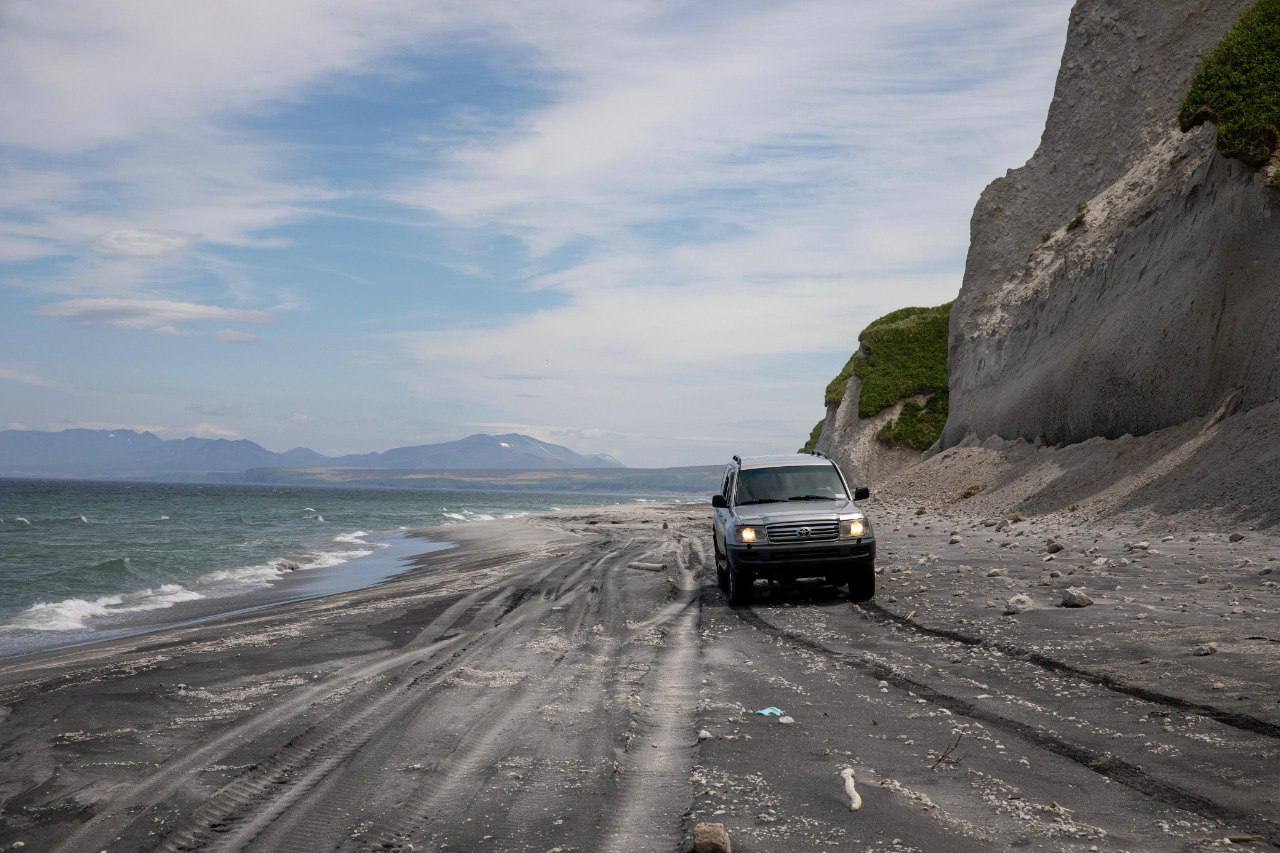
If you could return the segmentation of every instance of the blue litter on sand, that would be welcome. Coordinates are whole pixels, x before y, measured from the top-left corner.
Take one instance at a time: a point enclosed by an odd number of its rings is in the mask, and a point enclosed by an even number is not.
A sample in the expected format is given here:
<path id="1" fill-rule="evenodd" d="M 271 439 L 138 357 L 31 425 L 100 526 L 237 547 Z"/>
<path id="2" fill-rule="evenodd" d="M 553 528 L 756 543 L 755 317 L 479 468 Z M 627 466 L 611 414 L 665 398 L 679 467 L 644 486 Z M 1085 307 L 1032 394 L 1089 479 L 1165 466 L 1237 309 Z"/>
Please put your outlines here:
<path id="1" fill-rule="evenodd" d="M 755 714 L 757 715 L 769 717 L 781 717 L 784 713 L 782 709 L 772 706 L 756 711 Z"/>

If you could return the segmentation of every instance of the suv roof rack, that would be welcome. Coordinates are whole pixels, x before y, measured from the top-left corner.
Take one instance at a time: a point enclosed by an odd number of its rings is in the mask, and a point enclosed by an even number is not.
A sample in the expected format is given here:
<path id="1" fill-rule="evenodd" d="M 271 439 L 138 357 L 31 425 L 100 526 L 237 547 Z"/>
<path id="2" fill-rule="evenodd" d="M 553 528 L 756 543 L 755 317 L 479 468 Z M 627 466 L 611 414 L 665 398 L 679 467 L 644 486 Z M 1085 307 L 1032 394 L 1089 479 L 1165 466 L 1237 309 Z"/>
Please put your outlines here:
<path id="1" fill-rule="evenodd" d="M 824 458 L 828 458 L 825 454 L 817 450 L 808 451 L 809 454 L 817 457 Z"/>

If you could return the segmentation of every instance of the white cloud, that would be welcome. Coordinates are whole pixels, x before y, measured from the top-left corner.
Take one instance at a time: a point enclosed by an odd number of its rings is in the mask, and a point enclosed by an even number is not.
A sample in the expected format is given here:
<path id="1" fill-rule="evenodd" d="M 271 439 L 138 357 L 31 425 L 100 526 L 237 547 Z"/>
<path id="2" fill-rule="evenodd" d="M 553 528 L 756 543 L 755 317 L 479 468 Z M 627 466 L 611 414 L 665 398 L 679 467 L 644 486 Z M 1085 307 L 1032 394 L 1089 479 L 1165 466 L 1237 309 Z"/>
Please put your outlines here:
<path id="1" fill-rule="evenodd" d="M 71 390 L 67 385 L 56 380 L 52 379 L 25 365 L 9 363 L 10 364 L 0 364 L 0 382 L 8 382 L 32 387 L 65 392 Z"/>
<path id="2" fill-rule="evenodd" d="M 408 45 L 440 22 L 441 14 L 414 2 L 389 2 L 370 6 L 307 0 L 232 0 L 211 4 L 158 3 L 135 0 L 105 4 L 84 0 L 54 4 L 31 0 L 12 0 L 0 12 L 0 78 L 8 82 L 0 96 L 0 142 L 48 150 L 78 150 L 137 137 L 162 128 L 206 123 L 213 117 L 285 97 L 327 75 L 358 69 L 394 48 Z"/>
<path id="3" fill-rule="evenodd" d="M 101 236 L 96 243 L 97 249 L 104 254 L 113 255 L 148 257 L 162 255 L 185 248 L 193 242 L 190 237 L 178 234 L 128 228 L 113 230 Z"/>
<path id="4" fill-rule="evenodd" d="M 182 288 L 201 274 L 221 282 L 227 303 L 290 309 L 313 301 L 310 293 L 263 294 L 251 273 L 219 253 L 224 247 L 280 247 L 280 228 L 325 210 L 338 193 L 300 178 L 291 147 L 253 136 L 244 123 L 345 76 L 388 71 L 389 57 L 467 40 L 477 53 L 499 44 L 507 67 L 544 96 L 508 114 L 466 111 L 426 135 L 400 164 L 416 171 L 383 194 L 458 236 L 456 255 L 438 263 L 483 273 L 495 235 L 515 236 L 534 260 L 523 272 L 532 287 L 554 292 L 553 307 L 494 321 L 401 335 L 394 342 L 413 356 L 405 381 L 463 419 L 550 424 L 602 449 L 624 448 L 630 461 L 665 461 L 661 447 L 685 440 L 687 462 L 708 451 L 700 434 L 771 450 L 801 440 L 819 411 L 821 387 L 854 346 L 858 329 L 877 314 L 905 304 L 937 304 L 957 292 L 971 207 L 982 184 L 1032 151 L 1051 91 L 1071 0 L 782 0 L 773 3 L 664 5 L 641 0 L 422 4 L 405 0 L 363 6 L 323 0 L 202 4 L 13 0 L 0 9 L 0 144 L 41 154 L 0 174 L 0 262 L 69 257 L 60 276 L 16 283 L 65 298 L 44 311 L 77 321 L 176 334 L 194 322 L 266 323 L 270 313 L 209 305 L 208 286 L 184 302 Z M 222 328 L 218 339 L 247 343 L 251 333 Z"/>
<path id="5" fill-rule="evenodd" d="M 983 184 L 1033 150 L 1053 87 L 1070 1 L 840 2 L 760 4 L 686 21 L 664 8 L 633 5 L 618 14 L 574 7 L 551 26 L 523 28 L 519 35 L 559 77 L 554 98 L 510 127 L 487 128 L 447 153 L 443 168 L 397 190 L 393 197 L 470 230 L 514 235 L 539 261 L 568 246 L 586 247 L 566 268 L 532 276 L 531 285 L 560 295 L 555 306 L 495 323 L 431 330 L 398 338 L 415 360 L 405 380 L 431 401 L 465 401 L 525 423 L 587 424 L 625 436 L 629 458 L 657 462 L 674 434 L 691 440 L 683 459 L 707 458 L 692 440 L 702 433 L 768 450 L 799 445 L 821 410 L 821 389 L 855 346 L 858 330 L 877 315 L 908 304 L 939 304 L 958 292 L 972 206 Z M 486 378 L 514 372 L 551 376 L 527 396 Z M 783 413 L 769 428 L 759 422 L 760 413 Z M 830 373 L 814 365 L 825 354 Z"/>
<path id="6" fill-rule="evenodd" d="M 222 329 L 215 333 L 216 339 L 225 343 L 240 344 L 256 344 L 261 342 L 260 336 L 251 333 L 233 329 Z"/>
<path id="7" fill-rule="evenodd" d="M 263 324 L 271 322 L 271 315 L 262 311 L 224 308 L 212 305 L 161 299 L 127 298 L 103 298 L 70 299 L 45 306 L 42 311 L 45 315 L 90 324 L 151 331 L 167 334 L 180 334 L 182 326 L 193 322 L 212 321 Z"/>

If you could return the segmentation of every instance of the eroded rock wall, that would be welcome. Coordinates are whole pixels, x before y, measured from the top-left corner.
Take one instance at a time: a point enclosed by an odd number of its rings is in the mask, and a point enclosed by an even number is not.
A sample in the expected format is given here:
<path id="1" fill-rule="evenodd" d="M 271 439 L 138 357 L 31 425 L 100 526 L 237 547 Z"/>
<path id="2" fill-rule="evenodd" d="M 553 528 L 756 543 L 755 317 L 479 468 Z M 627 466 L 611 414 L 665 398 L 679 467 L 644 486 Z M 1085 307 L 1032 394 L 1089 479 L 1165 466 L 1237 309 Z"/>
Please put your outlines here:
<path id="1" fill-rule="evenodd" d="M 881 429 L 900 415 L 905 399 L 869 418 L 863 418 L 858 414 L 862 383 L 856 376 L 849 380 L 844 395 L 838 404 L 828 407 L 828 413 L 816 449 L 835 461 L 855 485 L 875 486 L 922 458 L 922 454 L 907 448 L 890 447 L 876 439 Z M 922 403 L 925 397 L 907 398 Z"/>
<path id="2" fill-rule="evenodd" d="M 1210 126 L 1184 134 L 1176 127 L 1176 114 L 1198 64 L 1250 4 L 1249 0 L 1080 0 L 1074 9 L 1057 88 L 1040 147 L 1029 163 L 987 187 L 974 212 L 971 244 L 962 291 L 951 316 L 950 415 L 942 444 L 952 446 L 969 435 L 1030 439 L 1059 444 L 1148 432 L 1211 413 L 1232 393 L 1249 409 L 1280 397 L 1280 193 L 1247 168 L 1218 154 Z"/>

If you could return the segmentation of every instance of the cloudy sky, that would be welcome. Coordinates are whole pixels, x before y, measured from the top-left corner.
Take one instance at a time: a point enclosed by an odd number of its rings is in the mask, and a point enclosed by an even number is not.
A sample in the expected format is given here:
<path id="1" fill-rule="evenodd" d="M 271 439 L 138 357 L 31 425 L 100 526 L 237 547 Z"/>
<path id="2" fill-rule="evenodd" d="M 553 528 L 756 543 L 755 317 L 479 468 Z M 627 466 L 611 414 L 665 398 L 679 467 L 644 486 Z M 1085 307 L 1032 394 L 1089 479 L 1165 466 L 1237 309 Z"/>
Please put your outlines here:
<path id="1" fill-rule="evenodd" d="M 0 428 L 133 427 L 162 434 L 249 437 L 277 451 L 303 444 L 325 452 L 361 451 L 496 431 L 520 431 L 640 465 L 718 462 L 730 453 L 794 450 L 822 414 L 822 392 L 872 318 L 907 304 L 941 304 L 958 292 L 972 207 L 984 184 L 1031 155 L 1041 131 L 1064 41 L 1070 0 L 840 0 L 836 2 L 669 2 L 614 0 L 354 3 L 311 0 L 93 3 L 10 0 L 0 7 L 0 383 Z"/>

